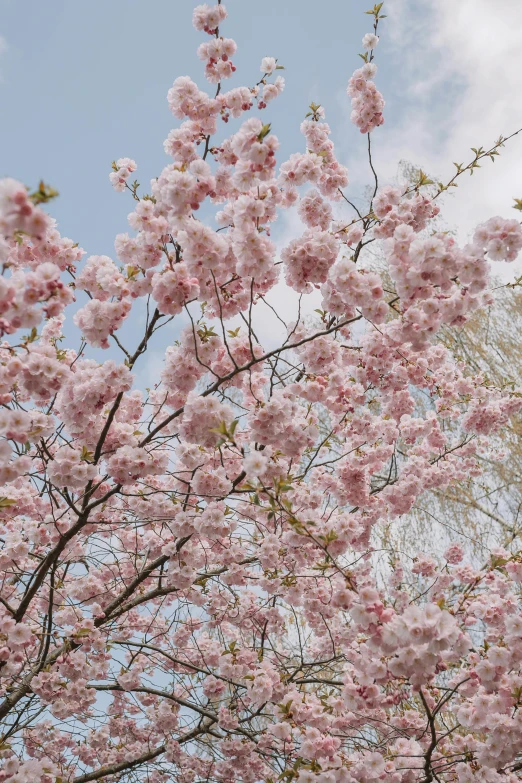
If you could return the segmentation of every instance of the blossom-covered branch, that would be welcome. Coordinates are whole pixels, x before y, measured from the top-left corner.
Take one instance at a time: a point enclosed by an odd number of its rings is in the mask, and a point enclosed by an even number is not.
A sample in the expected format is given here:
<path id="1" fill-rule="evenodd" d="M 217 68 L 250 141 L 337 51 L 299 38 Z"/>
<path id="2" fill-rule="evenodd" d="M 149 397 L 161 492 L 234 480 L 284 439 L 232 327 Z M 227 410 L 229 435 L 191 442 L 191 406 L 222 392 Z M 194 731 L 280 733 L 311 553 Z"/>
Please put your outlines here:
<path id="1" fill-rule="evenodd" d="M 192 23 L 206 37 L 198 50 L 212 94 L 185 77 L 175 79 L 167 103 L 180 123 L 163 143 L 170 162 L 142 195 L 132 158 L 115 159 L 109 181 L 130 202 L 129 232 L 116 235 L 114 257 L 90 255 L 61 235 L 45 207 L 57 194 L 43 182 L 33 194 L 15 179 L 0 180 L 0 539 L 0 782 L 84 783 L 88 781 L 352 783 L 385 780 L 395 783 L 513 783 L 521 770 L 522 554 L 497 547 L 480 563 L 468 562 L 457 543 L 413 560 L 376 544 L 374 532 L 407 515 L 427 490 L 443 492 L 479 475 L 482 457 L 495 458 L 491 439 L 522 406 L 522 397 L 513 385 L 496 385 L 458 360 L 435 338 L 442 327 L 457 327 L 490 302 L 489 261 L 514 261 L 522 247 L 519 221 L 492 217 L 461 247 L 449 234 L 432 229 L 440 195 L 504 143 L 482 150 L 444 186 L 435 187 L 425 174 L 406 191 L 382 182 L 371 153 L 386 107 L 375 82 L 383 3 L 371 8 L 372 30 L 363 37 L 363 63 L 348 80 L 353 122 L 366 137 L 371 192 L 365 209 L 354 206 L 346 168 L 337 157 L 323 107 L 312 103 L 301 124 L 303 148 L 280 162 L 278 139 L 266 114 L 285 89 L 279 58 L 265 56 L 251 86 L 224 86 L 236 74 L 236 42 L 222 36 L 228 12 L 222 2 L 195 7 Z M 273 240 L 274 223 L 295 208 L 303 229 L 282 247 Z M 364 264 L 369 243 L 382 246 L 391 285 Z M 145 390 L 137 374 L 150 353 L 160 370 Z M 275 305 L 279 292 L 296 294 L 296 314 Z M 76 348 L 67 317 L 83 335 Z"/>

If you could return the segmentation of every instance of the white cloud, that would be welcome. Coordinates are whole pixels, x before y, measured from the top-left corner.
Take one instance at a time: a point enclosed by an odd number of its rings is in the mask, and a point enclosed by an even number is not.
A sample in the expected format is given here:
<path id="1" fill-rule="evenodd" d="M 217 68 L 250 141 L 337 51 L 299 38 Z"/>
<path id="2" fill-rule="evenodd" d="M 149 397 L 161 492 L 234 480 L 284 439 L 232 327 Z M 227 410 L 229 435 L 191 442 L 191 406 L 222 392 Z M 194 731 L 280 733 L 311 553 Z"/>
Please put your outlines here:
<path id="1" fill-rule="evenodd" d="M 374 158 L 382 175 L 390 179 L 396 177 L 398 160 L 406 159 L 445 181 L 455 173 L 453 162 L 469 162 L 472 156 L 471 147 L 490 147 L 501 134 L 506 136 L 522 127 L 522 112 L 518 98 L 522 60 L 520 33 L 522 29 L 522 3 L 510 0 L 389 0 L 383 36 L 391 36 L 397 59 L 394 70 L 402 75 L 403 93 L 400 106 L 403 114 L 393 128 L 390 122 L 373 134 Z M 512 210 L 513 197 L 522 197 L 522 134 L 507 143 L 494 164 L 488 161 L 472 177 L 464 174 L 452 196 L 445 199 L 443 214 L 448 224 L 459 229 L 459 237 L 464 241 L 476 225 L 489 217 L 499 214 L 512 218 L 518 214 Z M 358 160 L 351 172 L 359 179 L 361 164 Z M 512 265 L 509 276 L 515 271 Z"/>

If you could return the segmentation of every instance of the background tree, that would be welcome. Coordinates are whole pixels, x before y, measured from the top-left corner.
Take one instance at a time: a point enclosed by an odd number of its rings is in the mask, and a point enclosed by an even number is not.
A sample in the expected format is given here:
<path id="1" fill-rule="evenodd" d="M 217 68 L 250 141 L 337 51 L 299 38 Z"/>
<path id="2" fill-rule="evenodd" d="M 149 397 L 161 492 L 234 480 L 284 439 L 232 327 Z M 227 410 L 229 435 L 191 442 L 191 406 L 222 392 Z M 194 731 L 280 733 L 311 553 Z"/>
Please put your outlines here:
<path id="1" fill-rule="evenodd" d="M 481 472 L 447 488 L 423 495 L 415 505 L 409 516 L 376 531 L 387 544 L 403 551 L 415 552 L 419 549 L 429 552 L 441 552 L 455 536 L 469 553 L 480 560 L 491 547 L 502 545 L 515 552 L 520 548 L 520 511 L 522 507 L 522 471 L 520 437 L 520 417 L 517 413 L 495 441 L 495 447 L 490 456 L 481 456 Z M 489 306 L 476 312 L 462 325 L 452 326 L 444 325 L 437 336 L 438 341 L 449 349 L 457 361 L 462 362 L 475 373 L 484 375 L 485 381 L 499 387 L 519 387 L 521 383 L 522 352 L 519 337 L 522 327 L 522 300 L 517 282 L 504 283 L 493 274 L 492 285 L 494 300 Z M 381 251 L 372 246 L 366 250 L 365 264 L 379 271 L 390 294 L 396 294 Z M 404 188 L 413 187 L 425 175 L 411 163 L 401 161 L 396 184 Z M 426 234 L 436 230 L 447 231 L 449 227 L 438 217 Z M 433 180 L 432 195 L 436 196 L 438 189 L 431 174 L 428 179 Z M 390 310 L 389 318 L 398 316 Z"/>

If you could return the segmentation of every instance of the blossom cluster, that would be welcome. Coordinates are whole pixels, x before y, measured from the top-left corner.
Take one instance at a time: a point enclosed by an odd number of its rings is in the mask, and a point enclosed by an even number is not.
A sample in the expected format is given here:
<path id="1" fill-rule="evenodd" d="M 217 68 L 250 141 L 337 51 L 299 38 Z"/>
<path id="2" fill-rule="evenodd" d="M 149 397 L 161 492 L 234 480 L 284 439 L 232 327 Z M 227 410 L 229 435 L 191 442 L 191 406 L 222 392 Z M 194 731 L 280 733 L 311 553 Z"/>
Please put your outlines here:
<path id="1" fill-rule="evenodd" d="M 356 70 L 348 82 L 347 93 L 352 101 L 351 121 L 358 127 L 361 133 L 369 133 L 384 123 L 383 111 L 385 103 L 382 95 L 377 88 L 373 80 L 377 72 L 377 66 L 372 62 L 368 62 L 363 67 Z"/>
<path id="2" fill-rule="evenodd" d="M 442 326 L 457 328 L 491 300 L 489 261 L 514 261 L 522 248 L 519 221 L 495 217 L 478 226 L 468 245 L 437 229 L 438 196 L 422 184 L 404 189 L 380 182 L 376 169 L 366 207 L 345 195 L 349 173 L 337 155 L 324 109 L 313 102 L 301 125 L 305 149 L 281 159 L 279 140 L 265 117 L 285 86 L 276 57 L 263 57 L 258 84 L 221 89 L 225 79 L 236 78 L 236 42 L 221 35 L 228 11 L 221 2 L 194 8 L 193 26 L 208 36 L 197 49 L 212 96 L 187 76 L 176 78 L 166 100 L 178 124 L 163 143 L 169 161 L 144 195 L 129 179 L 137 165 L 131 158 L 118 158 L 109 177 L 114 189 L 132 198 L 128 232 L 116 234 L 114 256 L 88 255 L 60 233 L 44 208 L 54 193 L 43 184 L 32 194 L 15 179 L 0 180 L 0 656 L 0 782 L 81 783 L 103 779 L 224 783 L 285 780 L 300 783 L 515 783 L 522 768 L 522 558 L 518 536 L 478 558 L 451 532 L 433 552 L 398 552 L 389 534 L 427 494 L 474 483 L 485 460 L 496 459 L 495 437 L 522 408 L 522 395 L 513 385 L 498 386 L 456 358 L 438 339 Z M 373 82 L 381 3 L 373 8 L 374 32 L 364 36 L 365 64 L 349 80 L 353 122 L 366 134 L 382 125 L 384 100 Z M 274 241 L 274 222 L 292 207 L 303 226 L 281 247 Z M 371 241 L 387 261 L 385 271 L 372 267 L 365 248 Z M 72 341 L 71 320 L 84 339 Z M 266 329 L 268 312 L 278 326 Z M 289 318 L 291 297 L 299 302 Z"/>
<path id="3" fill-rule="evenodd" d="M 127 185 L 127 181 L 132 173 L 136 171 L 137 167 L 136 162 L 129 158 L 119 158 L 113 165 L 113 172 L 109 175 L 110 181 L 115 191 L 120 192 L 124 191 L 124 190 Z"/>

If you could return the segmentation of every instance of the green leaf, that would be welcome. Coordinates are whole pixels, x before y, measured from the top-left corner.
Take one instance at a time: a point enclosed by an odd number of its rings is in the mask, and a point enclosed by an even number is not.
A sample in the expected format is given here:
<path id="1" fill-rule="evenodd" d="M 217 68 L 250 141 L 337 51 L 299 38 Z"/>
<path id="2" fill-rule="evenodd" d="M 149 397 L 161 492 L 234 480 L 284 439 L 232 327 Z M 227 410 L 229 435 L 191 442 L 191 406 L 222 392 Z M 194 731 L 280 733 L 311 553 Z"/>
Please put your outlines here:
<path id="1" fill-rule="evenodd" d="M 86 446 L 83 446 L 81 451 L 80 458 L 82 461 L 91 462 L 93 458 L 94 454 L 94 453 L 88 450 Z"/>
<path id="2" fill-rule="evenodd" d="M 28 343 L 32 343 L 36 341 L 38 339 L 38 335 L 36 327 L 33 327 L 30 334 L 23 337 L 24 342 Z"/>
<path id="3" fill-rule="evenodd" d="M 13 499 L 6 497 L 1 496 L 3 497 L 0 497 L 0 509 L 11 507 L 15 505 L 16 505 L 17 501 Z"/>
<path id="4" fill-rule="evenodd" d="M 427 174 L 421 170 L 419 170 L 418 176 L 419 176 L 417 184 L 418 187 L 434 184 L 433 180 L 430 179 Z"/>
<path id="5" fill-rule="evenodd" d="M 372 10 L 369 10 L 365 12 L 364 13 L 368 15 L 372 15 L 378 18 L 379 14 L 380 11 L 384 3 L 382 1 L 381 3 L 375 4 Z"/>
<path id="6" fill-rule="evenodd" d="M 226 423 L 222 420 L 217 428 L 211 428 L 210 431 L 219 434 L 226 435 L 227 433 Z"/>
<path id="7" fill-rule="evenodd" d="M 269 123 L 264 125 L 263 126 L 260 132 L 257 137 L 258 142 L 262 142 L 266 136 L 270 133 L 271 129 L 271 124 Z"/>
<path id="8" fill-rule="evenodd" d="M 197 333 L 203 343 L 207 342 L 210 338 L 217 336 L 214 331 L 214 327 L 208 328 L 204 323 L 197 331 Z"/>
<path id="9" fill-rule="evenodd" d="M 38 189 L 29 195 L 29 198 L 35 206 L 36 205 L 46 203 L 59 195 L 58 191 L 57 191 L 50 186 L 45 184 L 42 179 L 39 184 Z"/>
<path id="10" fill-rule="evenodd" d="M 132 280 L 136 279 L 140 271 L 139 267 L 135 267 L 131 265 L 130 264 L 127 268 L 127 278 L 128 280 Z"/>
<path id="11" fill-rule="evenodd" d="M 74 638 L 78 638 L 78 637 L 82 638 L 88 636 L 92 633 L 92 630 L 88 628 L 84 628 L 78 630 L 73 633 Z M 125 671 L 124 669 L 123 672 Z"/>

